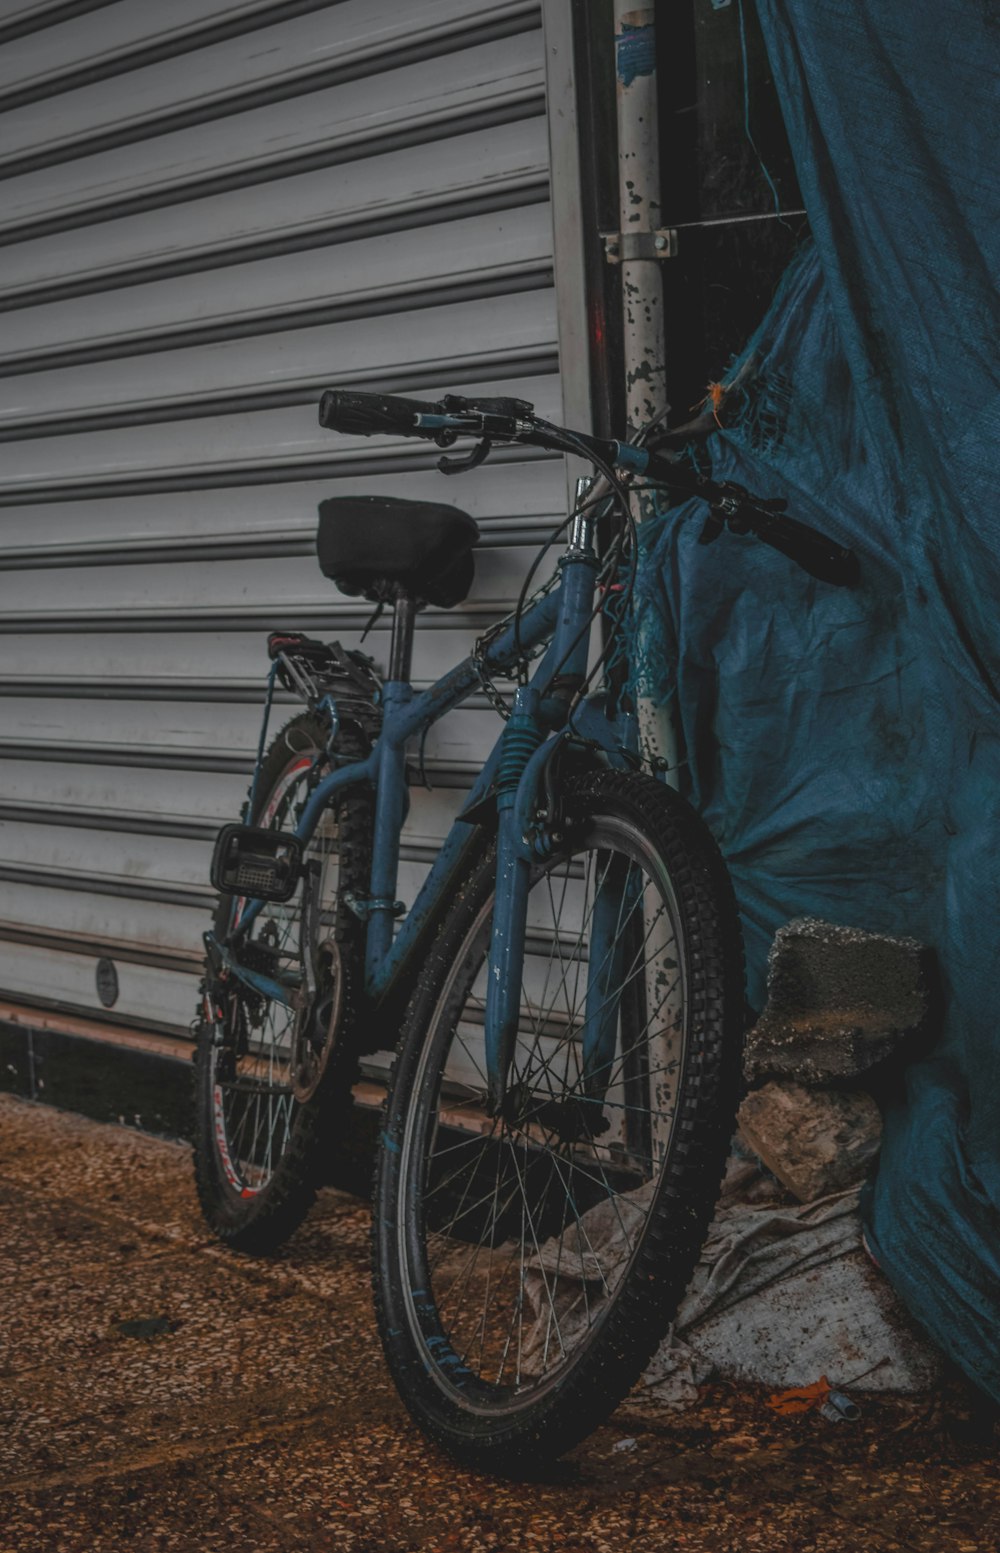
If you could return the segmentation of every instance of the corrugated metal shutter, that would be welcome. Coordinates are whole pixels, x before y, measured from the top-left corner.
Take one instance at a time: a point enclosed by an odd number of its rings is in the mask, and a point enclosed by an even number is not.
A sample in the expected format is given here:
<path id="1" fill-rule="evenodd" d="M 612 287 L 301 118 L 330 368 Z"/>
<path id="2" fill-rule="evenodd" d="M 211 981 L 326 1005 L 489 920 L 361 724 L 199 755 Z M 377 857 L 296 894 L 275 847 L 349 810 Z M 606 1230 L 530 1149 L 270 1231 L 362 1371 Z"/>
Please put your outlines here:
<path id="1" fill-rule="evenodd" d="M 336 438 L 318 430 L 313 406 L 330 381 L 414 391 L 483 389 L 518 394 L 559 415 L 541 11 L 527 0 L 350 0 L 278 4 L 193 0 L 36 4 L 0 3 L 0 152 L 4 229 L 0 254 L 0 626 L 4 658 L 0 688 L 0 988 L 7 997 L 101 1016 L 94 961 L 110 955 L 121 981 L 113 1019 L 183 1037 L 193 1012 L 197 951 L 211 897 L 206 871 L 214 829 L 239 811 L 258 729 L 266 629 L 283 624 L 357 643 L 366 615 L 320 576 L 312 552 L 317 500 L 352 491 L 444 499 L 468 507 L 485 529 L 474 594 L 458 611 L 421 616 L 414 675 L 426 681 L 465 653 L 482 623 L 509 607 L 535 541 L 564 507 L 563 465 L 550 460 L 496 462 L 463 484 L 444 479 L 426 448 Z M 400 892 L 409 900 L 471 772 L 498 729 L 486 702 L 463 709 L 431 733 L 426 761 L 436 792 L 414 791 Z M 384 660 L 386 632 L 368 638 Z"/>

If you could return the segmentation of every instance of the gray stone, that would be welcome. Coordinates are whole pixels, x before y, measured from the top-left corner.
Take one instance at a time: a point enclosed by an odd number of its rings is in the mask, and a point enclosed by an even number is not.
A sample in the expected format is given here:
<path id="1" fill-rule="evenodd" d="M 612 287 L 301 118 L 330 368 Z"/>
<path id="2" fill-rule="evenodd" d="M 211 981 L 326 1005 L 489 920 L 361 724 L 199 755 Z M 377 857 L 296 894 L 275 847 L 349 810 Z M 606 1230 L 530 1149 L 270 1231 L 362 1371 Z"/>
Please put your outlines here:
<path id="1" fill-rule="evenodd" d="M 772 1173 L 800 1202 L 810 1202 L 861 1182 L 880 1147 L 882 1127 L 880 1111 L 871 1096 L 863 1092 L 814 1091 L 797 1084 L 770 1083 L 746 1096 L 740 1109 L 738 1121 L 741 1137 Z"/>
<path id="2" fill-rule="evenodd" d="M 930 952 L 916 940 L 874 934 L 813 919 L 797 919 L 777 931 L 769 958 L 767 1005 L 747 1039 L 745 1071 L 750 1082 L 768 1077 L 789 1078 L 811 1086 L 854 1078 L 874 1068 L 901 1049 L 913 1046 L 928 1021 Z"/>

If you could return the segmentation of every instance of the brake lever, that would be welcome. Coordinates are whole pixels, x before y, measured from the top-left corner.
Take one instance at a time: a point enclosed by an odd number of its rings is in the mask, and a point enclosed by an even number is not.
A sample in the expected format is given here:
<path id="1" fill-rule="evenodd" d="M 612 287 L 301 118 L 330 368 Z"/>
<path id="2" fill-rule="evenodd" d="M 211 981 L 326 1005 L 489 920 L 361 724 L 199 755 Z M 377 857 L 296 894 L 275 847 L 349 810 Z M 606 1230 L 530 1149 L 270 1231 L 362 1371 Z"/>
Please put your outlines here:
<path id="1" fill-rule="evenodd" d="M 710 503 L 709 512 L 699 542 L 707 544 L 717 539 L 726 525 L 734 535 L 744 535 L 755 529 L 754 517 L 764 520 L 764 524 L 786 512 L 788 504 L 784 498 L 761 499 L 753 495 L 736 482 L 728 481 L 716 489 L 720 492 Z"/>
<path id="2" fill-rule="evenodd" d="M 709 510 L 699 538 L 699 544 L 708 545 L 718 539 L 727 526 L 733 534 L 746 535 L 750 526 L 742 514 L 749 502 L 749 492 L 735 482 L 726 482 L 715 488 L 716 493 L 714 497 L 709 496 Z"/>
<path id="3" fill-rule="evenodd" d="M 446 475 L 455 475 L 472 470 L 484 462 L 493 447 L 490 437 L 484 437 L 467 456 L 459 458 L 453 458 L 443 455 L 438 462 L 438 469 Z"/>

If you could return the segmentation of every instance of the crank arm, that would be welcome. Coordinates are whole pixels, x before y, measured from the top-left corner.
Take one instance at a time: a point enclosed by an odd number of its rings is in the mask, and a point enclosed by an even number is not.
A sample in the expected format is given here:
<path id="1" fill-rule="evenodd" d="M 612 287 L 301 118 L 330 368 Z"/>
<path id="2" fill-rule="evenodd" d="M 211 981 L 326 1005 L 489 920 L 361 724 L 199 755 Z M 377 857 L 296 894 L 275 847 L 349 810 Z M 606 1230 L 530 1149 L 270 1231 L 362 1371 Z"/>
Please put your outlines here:
<path id="1" fill-rule="evenodd" d="M 285 979 L 280 981 L 241 965 L 230 950 L 216 939 L 214 934 L 203 935 L 207 952 L 214 970 L 230 975 L 259 994 L 294 1009 L 300 1006 L 302 999 L 301 978 L 295 973 L 289 973 Z"/>

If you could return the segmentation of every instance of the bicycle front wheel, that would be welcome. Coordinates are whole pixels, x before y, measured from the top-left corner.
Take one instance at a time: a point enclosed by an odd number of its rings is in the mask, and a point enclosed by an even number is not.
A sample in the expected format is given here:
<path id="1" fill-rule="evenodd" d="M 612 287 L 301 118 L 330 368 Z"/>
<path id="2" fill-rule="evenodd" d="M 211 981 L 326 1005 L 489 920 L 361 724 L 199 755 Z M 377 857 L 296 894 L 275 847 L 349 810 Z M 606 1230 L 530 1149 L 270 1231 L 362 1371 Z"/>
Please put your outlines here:
<path id="1" fill-rule="evenodd" d="M 501 1115 L 487 1114 L 483 1027 L 495 874 L 495 848 L 486 844 L 463 881 L 408 1010 L 390 1090 L 376 1185 L 374 1229 L 376 1297 L 382 1341 L 399 1393 L 425 1432 L 468 1465 L 515 1475 L 561 1454 L 605 1418 L 640 1374 L 668 1328 L 694 1269 L 718 1194 L 738 1102 L 743 1011 L 742 947 L 732 889 L 718 851 L 701 821 L 677 795 L 647 776 L 601 771 L 567 783 L 568 843 L 534 873 L 529 903 L 520 1028 Z"/>

